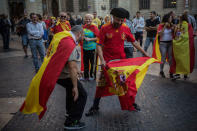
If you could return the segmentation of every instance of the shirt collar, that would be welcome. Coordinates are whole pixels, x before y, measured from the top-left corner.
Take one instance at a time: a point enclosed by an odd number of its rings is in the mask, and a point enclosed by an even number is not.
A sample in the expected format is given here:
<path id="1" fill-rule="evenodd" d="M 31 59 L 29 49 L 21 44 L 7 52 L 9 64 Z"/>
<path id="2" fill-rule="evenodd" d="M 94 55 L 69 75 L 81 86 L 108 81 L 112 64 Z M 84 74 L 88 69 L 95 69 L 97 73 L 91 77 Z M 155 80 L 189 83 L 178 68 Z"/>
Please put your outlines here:
<path id="1" fill-rule="evenodd" d="M 76 41 L 76 37 L 74 33 L 71 31 L 70 30 L 71 35 L 74 40 L 76 45 L 78 45 L 78 42 Z"/>

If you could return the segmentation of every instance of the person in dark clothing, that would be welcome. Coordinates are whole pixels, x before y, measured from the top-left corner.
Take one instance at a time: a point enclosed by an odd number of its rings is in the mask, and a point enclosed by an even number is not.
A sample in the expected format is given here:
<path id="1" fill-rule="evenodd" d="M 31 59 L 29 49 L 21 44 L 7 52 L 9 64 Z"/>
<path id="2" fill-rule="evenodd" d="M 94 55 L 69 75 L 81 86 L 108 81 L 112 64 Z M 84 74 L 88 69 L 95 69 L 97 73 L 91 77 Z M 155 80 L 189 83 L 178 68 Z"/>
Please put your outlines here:
<path id="1" fill-rule="evenodd" d="M 157 12 L 153 11 L 151 12 L 150 13 L 150 19 L 147 19 L 146 22 L 145 28 L 147 32 L 147 35 L 144 47 L 144 50 L 147 51 L 150 44 L 151 42 L 153 46 L 153 44 L 156 36 L 157 30 L 157 25 L 161 23 L 159 21 L 156 17 L 156 13 Z"/>
<path id="2" fill-rule="evenodd" d="M 76 25 L 82 25 L 83 24 L 83 20 L 81 16 L 79 15 L 77 15 Z"/>
<path id="3" fill-rule="evenodd" d="M 6 50 L 10 49 L 9 48 L 10 34 L 10 29 L 11 25 L 10 20 L 9 20 L 7 15 L 2 15 L 1 26 L 1 30 L 2 34 L 1 32 L 3 39 L 3 48 Z"/>
<path id="4" fill-rule="evenodd" d="M 67 13 L 67 17 L 68 15 L 67 19 L 70 23 L 71 27 L 75 26 L 76 24 L 76 22 L 72 17 L 70 13 Z"/>
<path id="5" fill-rule="evenodd" d="M 179 20 L 180 19 L 176 18 L 176 15 L 174 11 L 170 11 L 172 12 L 169 12 L 169 14 L 172 18 L 172 23 L 175 25 L 179 24 Z"/>
<path id="6" fill-rule="evenodd" d="M 25 55 L 24 59 L 25 58 L 29 57 L 28 56 L 27 52 L 28 42 L 27 30 L 26 27 L 27 23 L 31 22 L 29 21 L 31 20 L 27 18 L 27 14 L 24 14 L 24 16 L 22 20 L 21 19 L 17 25 L 17 34 L 21 36 L 22 40 L 22 44 Z"/>

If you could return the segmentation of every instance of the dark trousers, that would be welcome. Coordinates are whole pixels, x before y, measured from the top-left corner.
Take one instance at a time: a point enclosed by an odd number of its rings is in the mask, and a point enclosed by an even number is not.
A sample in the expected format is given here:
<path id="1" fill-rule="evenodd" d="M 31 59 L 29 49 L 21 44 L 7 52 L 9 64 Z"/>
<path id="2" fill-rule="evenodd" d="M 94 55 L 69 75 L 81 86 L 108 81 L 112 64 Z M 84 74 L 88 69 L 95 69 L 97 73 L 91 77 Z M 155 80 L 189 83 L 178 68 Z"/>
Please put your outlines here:
<path id="1" fill-rule="evenodd" d="M 138 41 L 140 41 L 140 45 L 142 48 L 143 38 L 143 32 L 136 32 L 135 35 L 135 39 Z"/>
<path id="2" fill-rule="evenodd" d="M 133 52 L 134 48 L 132 47 L 125 47 L 124 49 L 126 56 L 126 58 L 133 58 Z"/>
<path id="3" fill-rule="evenodd" d="M 94 64 L 94 60 L 95 50 L 83 50 L 84 56 L 83 55 L 84 67 L 84 76 L 85 78 L 89 78 L 89 74 L 91 78 L 92 76 L 93 78 L 93 72 Z M 90 72 L 89 71 L 89 61 L 91 65 Z"/>
<path id="4" fill-rule="evenodd" d="M 77 100 L 74 103 L 74 99 L 72 93 L 73 86 L 72 82 L 70 78 L 66 78 L 68 79 L 60 79 L 56 82 L 65 88 L 66 90 L 66 111 L 68 115 L 67 120 L 66 118 L 66 123 L 69 123 L 67 124 L 74 122 L 76 120 L 80 120 L 82 116 L 86 102 L 87 98 L 87 94 L 82 85 L 78 80 L 78 83 L 77 84 L 79 96 Z"/>
<path id="5" fill-rule="evenodd" d="M 6 32 L 2 32 L 3 44 L 3 48 L 5 49 L 9 49 L 10 33 L 9 31 L 4 31 Z"/>

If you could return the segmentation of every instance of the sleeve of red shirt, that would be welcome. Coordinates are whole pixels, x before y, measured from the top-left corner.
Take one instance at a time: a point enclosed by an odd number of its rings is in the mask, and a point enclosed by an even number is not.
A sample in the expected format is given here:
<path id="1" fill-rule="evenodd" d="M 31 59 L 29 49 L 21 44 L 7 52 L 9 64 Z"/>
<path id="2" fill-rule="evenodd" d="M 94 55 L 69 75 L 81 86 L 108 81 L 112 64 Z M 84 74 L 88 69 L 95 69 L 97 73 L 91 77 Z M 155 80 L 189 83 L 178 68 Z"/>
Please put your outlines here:
<path id="1" fill-rule="evenodd" d="M 128 42 L 133 42 L 131 43 L 135 42 L 135 39 L 130 30 L 129 27 L 125 27 L 126 32 L 124 33 L 126 33 L 126 37 Z"/>
<path id="2" fill-rule="evenodd" d="M 104 43 L 105 37 L 104 29 L 103 26 L 100 30 L 99 35 L 98 45 L 102 45 Z"/>

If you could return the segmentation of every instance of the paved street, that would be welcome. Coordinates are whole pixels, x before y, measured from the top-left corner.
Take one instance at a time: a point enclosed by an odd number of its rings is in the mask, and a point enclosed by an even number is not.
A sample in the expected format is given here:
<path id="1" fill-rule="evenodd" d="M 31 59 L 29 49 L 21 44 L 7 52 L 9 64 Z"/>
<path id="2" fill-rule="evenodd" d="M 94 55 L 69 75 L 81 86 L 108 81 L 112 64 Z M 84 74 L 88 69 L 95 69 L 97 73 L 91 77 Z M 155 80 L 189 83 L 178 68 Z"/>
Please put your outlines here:
<path id="1" fill-rule="evenodd" d="M 188 80 L 179 80 L 173 83 L 169 78 L 163 79 L 158 76 L 159 68 L 159 64 L 153 64 L 150 68 L 138 92 L 136 99 L 136 103 L 138 103 L 141 108 L 140 112 L 121 111 L 117 96 L 108 97 L 102 98 L 100 106 L 101 108 L 99 114 L 93 117 L 89 117 L 83 116 L 81 121 L 85 121 L 87 126 L 81 131 L 196 131 L 197 129 L 197 77 L 196 68 L 195 70 Z M 57 85 L 48 102 L 48 109 L 43 119 L 39 121 L 36 115 L 22 115 L 18 110 L 26 95 L 29 83 L 35 74 L 34 71 L 31 57 L 24 59 L 22 48 L 17 37 L 13 37 L 11 44 L 11 51 L 5 53 L 2 49 L 2 40 L 0 40 L 0 93 L 0 128 L 4 131 L 46 131 L 44 130 L 53 131 L 63 131 L 63 125 L 65 118 L 64 116 L 65 112 L 65 91 L 61 86 Z M 95 90 L 95 80 L 90 82 L 82 82 L 88 94 L 87 103 L 85 109 L 86 113 L 92 104 L 92 102 Z M 168 71 L 168 67 L 166 64 L 165 70 L 166 76 Z"/>

